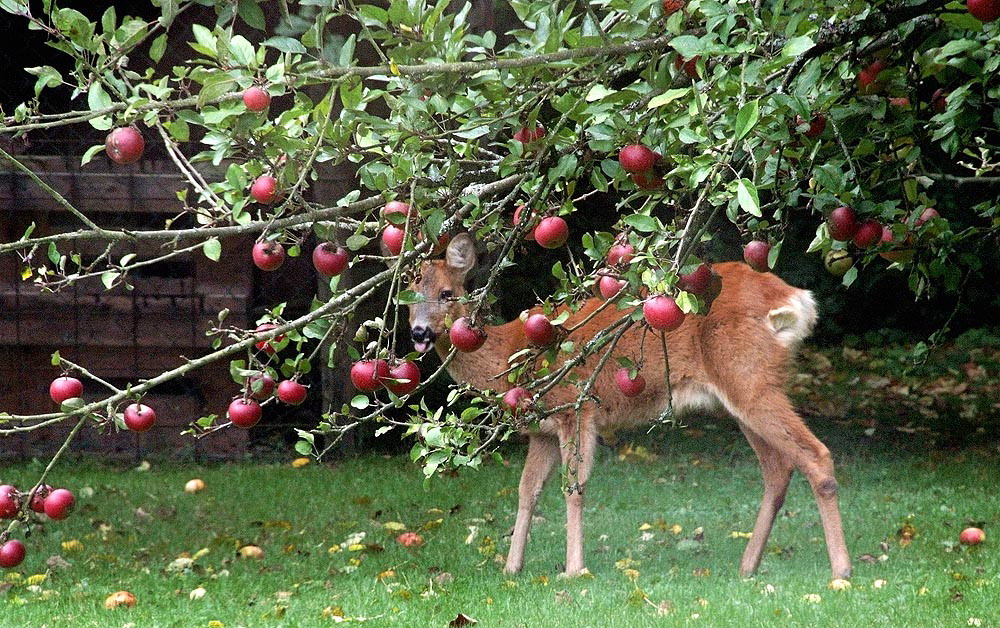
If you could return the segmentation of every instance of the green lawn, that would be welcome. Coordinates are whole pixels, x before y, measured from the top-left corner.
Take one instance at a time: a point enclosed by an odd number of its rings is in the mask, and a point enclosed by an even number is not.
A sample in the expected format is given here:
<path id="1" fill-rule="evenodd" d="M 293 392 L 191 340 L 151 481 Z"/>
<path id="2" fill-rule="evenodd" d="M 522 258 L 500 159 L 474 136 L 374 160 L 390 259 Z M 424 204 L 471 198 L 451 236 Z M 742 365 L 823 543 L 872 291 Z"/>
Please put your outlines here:
<path id="1" fill-rule="evenodd" d="M 850 591 L 830 590 L 828 562 L 813 500 L 804 480 L 797 476 L 757 577 L 741 579 L 736 570 L 745 541 L 733 534 L 751 530 L 760 492 L 758 472 L 750 450 L 728 423 L 683 430 L 660 429 L 642 443 L 659 456 L 657 460 L 619 459 L 615 451 L 603 447 L 587 495 L 586 557 L 593 578 L 568 580 L 557 578 L 564 552 L 563 505 L 555 486 L 550 485 L 539 509 L 523 574 L 509 579 L 499 570 L 514 512 L 521 450 L 510 450 L 511 466 L 491 464 L 480 471 L 438 478 L 424 491 L 419 471 L 404 458 L 364 457 L 327 466 L 240 464 L 202 467 L 154 464 L 148 471 L 67 462 L 59 465 L 53 481 L 76 491 L 79 508 L 67 521 L 46 523 L 26 539 L 29 555 L 16 574 L 1 574 L 0 626 L 210 626 L 324 626 L 345 618 L 376 625 L 445 626 L 461 612 L 485 626 L 633 626 L 656 625 L 751 626 L 998 626 L 996 600 L 1000 598 L 1000 537 L 973 549 L 956 545 L 959 531 L 970 521 L 981 522 L 991 538 L 1000 513 L 996 447 L 959 452 L 894 453 L 894 446 L 866 447 L 859 432 L 835 439 L 844 521 L 855 570 Z M 41 471 L 38 463 L 0 469 L 1 480 L 25 485 Z M 132 609 L 104 610 L 105 596 L 121 588 L 135 593 L 139 603 Z M 424 546 L 406 549 L 396 542 L 392 521 L 422 534 Z M 262 560 L 238 558 L 236 549 L 247 542 L 259 545 L 267 553 Z M 203 494 L 184 494 L 183 483 L 197 475 L 208 484 Z M 900 544 L 899 531 L 908 521 L 917 533 L 908 547 Z M 185 570 L 174 559 L 207 549 Z M 46 569 L 49 556 L 62 556 L 69 567 Z M 30 587 L 27 577 L 48 573 L 45 581 Z M 189 594 L 201 586 L 206 592 L 199 600 Z"/>

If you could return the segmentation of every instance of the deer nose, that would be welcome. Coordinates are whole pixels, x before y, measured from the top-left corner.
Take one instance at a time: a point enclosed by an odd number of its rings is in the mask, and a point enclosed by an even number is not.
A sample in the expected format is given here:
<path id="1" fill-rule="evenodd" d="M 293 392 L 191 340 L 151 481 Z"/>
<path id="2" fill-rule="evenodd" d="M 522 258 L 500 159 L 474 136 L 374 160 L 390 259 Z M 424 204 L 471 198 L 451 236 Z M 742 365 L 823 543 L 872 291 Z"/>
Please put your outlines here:
<path id="1" fill-rule="evenodd" d="M 423 326 L 418 326 L 411 329 L 411 337 L 414 342 L 421 343 L 430 343 L 434 341 L 436 337 L 436 333 L 431 328 Z"/>

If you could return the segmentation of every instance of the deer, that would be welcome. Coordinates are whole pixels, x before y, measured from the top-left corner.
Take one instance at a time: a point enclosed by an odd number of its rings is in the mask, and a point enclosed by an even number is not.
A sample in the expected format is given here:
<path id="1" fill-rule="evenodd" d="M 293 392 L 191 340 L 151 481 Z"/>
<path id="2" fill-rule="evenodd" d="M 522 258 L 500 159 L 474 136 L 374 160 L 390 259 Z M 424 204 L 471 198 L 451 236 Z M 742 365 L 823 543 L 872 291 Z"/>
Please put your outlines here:
<path id="1" fill-rule="evenodd" d="M 528 449 L 518 488 L 518 506 L 504 572 L 511 575 L 521 570 L 532 517 L 543 487 L 558 462 L 565 472 L 566 542 L 565 576 L 585 574 L 582 537 L 584 497 L 600 432 L 650 423 L 667 406 L 668 389 L 677 415 L 701 408 L 722 408 L 735 419 L 759 460 L 764 486 L 762 503 L 738 570 L 746 578 L 756 572 L 777 513 L 781 510 L 794 469 L 806 476 L 817 503 L 834 578 L 850 578 L 851 569 L 838 502 L 838 489 L 831 452 L 808 428 L 787 397 L 786 384 L 796 351 L 817 322 L 817 305 L 809 291 L 792 287 L 772 273 L 755 271 L 741 261 L 712 264 L 714 282 L 722 284 L 706 315 L 687 315 L 680 327 L 665 334 L 665 343 L 645 342 L 643 373 L 648 384 L 641 394 L 627 399 L 616 387 L 613 370 L 605 367 L 594 379 L 593 394 L 599 402 L 586 402 L 578 413 L 573 409 L 552 413 L 527 430 Z M 465 232 L 451 239 L 443 259 L 424 259 L 410 288 L 424 296 L 423 302 L 409 304 L 410 333 L 415 348 L 422 353 L 434 349 L 443 360 L 451 350 L 446 324 L 468 314 L 465 283 L 477 262 L 475 242 Z M 497 326 L 485 326 L 486 342 L 477 352 L 456 352 L 447 369 L 453 380 L 483 389 L 505 390 L 513 386 L 507 382 L 508 357 L 528 346 L 522 318 Z M 614 306 L 598 311 L 603 301 L 595 297 L 587 300 L 564 324 L 579 346 L 623 315 Z M 635 359 L 643 331 L 635 325 L 622 334 L 613 352 Z M 571 385 L 552 387 L 545 395 L 546 404 L 553 408 L 576 400 L 577 388 Z M 583 377 L 591 376 L 595 365 L 585 362 L 574 367 Z"/>

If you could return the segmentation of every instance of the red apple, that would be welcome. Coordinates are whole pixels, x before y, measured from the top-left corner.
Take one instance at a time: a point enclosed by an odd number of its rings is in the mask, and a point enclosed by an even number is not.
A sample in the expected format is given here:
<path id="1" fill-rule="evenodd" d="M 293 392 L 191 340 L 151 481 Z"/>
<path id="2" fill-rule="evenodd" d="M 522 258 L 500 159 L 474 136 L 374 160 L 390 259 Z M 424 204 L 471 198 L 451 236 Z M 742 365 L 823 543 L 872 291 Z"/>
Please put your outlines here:
<path id="1" fill-rule="evenodd" d="M 853 238 L 854 244 L 860 248 L 868 248 L 880 242 L 882 235 L 882 225 L 874 220 L 865 220 L 859 226 Z"/>
<path id="2" fill-rule="evenodd" d="M 348 264 L 349 256 L 346 249 L 337 246 L 329 242 L 325 242 L 314 248 L 312 255 L 312 261 L 314 266 L 318 273 L 326 277 L 330 277 L 337 276 L 345 270 Z"/>
<path id="3" fill-rule="evenodd" d="M 969 13 L 982 22 L 991 22 L 1000 18 L 1000 0 L 967 0 L 967 6 Z"/>
<path id="4" fill-rule="evenodd" d="M 605 300 L 609 300 L 616 296 L 627 284 L 627 281 L 616 279 L 609 275 L 602 275 L 599 281 L 598 287 L 601 295 Z"/>
<path id="5" fill-rule="evenodd" d="M 524 144 L 528 144 L 544 138 L 546 134 L 544 127 L 539 124 L 539 125 L 533 128 L 523 127 L 513 134 L 513 139 Z"/>
<path id="6" fill-rule="evenodd" d="M 807 137 L 814 138 L 822 134 L 826 127 L 826 120 L 825 115 L 821 113 L 816 113 L 809 123 L 809 126 L 807 130 L 802 133 Z M 795 127 L 799 127 L 807 122 L 800 116 L 796 116 Z"/>
<path id="7" fill-rule="evenodd" d="M 67 518 L 74 508 L 75 504 L 75 497 L 69 490 L 60 488 L 54 490 L 45 498 L 43 503 L 45 514 L 50 518 L 56 520 L 61 520 Z"/>
<path id="8" fill-rule="evenodd" d="M 421 382 L 421 374 L 418 366 L 413 361 L 405 360 L 390 369 L 385 385 L 389 390 L 398 396 L 409 394 L 419 386 Z"/>
<path id="9" fill-rule="evenodd" d="M 260 175 L 254 182 L 251 187 L 251 195 L 256 202 L 263 204 L 271 204 L 277 199 L 278 195 L 277 187 L 278 183 L 275 177 L 268 175 Z"/>
<path id="10" fill-rule="evenodd" d="M 253 86 L 244 91 L 242 99 L 245 105 L 248 110 L 257 113 L 265 111 L 269 106 L 271 99 L 270 93 L 259 87 Z"/>
<path id="11" fill-rule="evenodd" d="M 262 241 L 255 244 L 252 251 L 252 256 L 254 264 L 260 269 L 264 271 L 274 271 L 282 265 L 286 256 L 284 248 L 279 242 Z"/>
<path id="12" fill-rule="evenodd" d="M 950 93 L 939 87 L 933 94 L 931 100 L 931 104 L 934 110 L 938 113 L 943 113 L 947 108 L 947 98 Z M 1000 1 L 995 2 L 999 8 L 1000 6 Z"/>
<path id="13" fill-rule="evenodd" d="M 404 242 L 405 233 L 404 229 L 390 224 L 386 226 L 381 235 L 381 239 L 387 251 L 393 255 L 397 255 L 402 251 Z"/>
<path id="14" fill-rule="evenodd" d="M 908 107 L 910 106 L 910 101 L 908 97 L 889 97 L 888 101 L 890 105 L 901 108 Z"/>
<path id="15" fill-rule="evenodd" d="M 247 389 L 250 397 L 257 400 L 263 400 L 269 398 L 273 393 L 275 389 L 276 383 L 273 377 L 269 374 L 265 372 L 260 372 L 250 376 L 247 380 Z"/>
<path id="16" fill-rule="evenodd" d="M 534 230 L 534 237 L 538 244 L 544 248 L 551 249 L 559 248 L 567 241 L 569 234 L 568 226 L 566 222 L 563 218 L 556 216 L 551 216 L 542 219 Z"/>
<path id="17" fill-rule="evenodd" d="M 627 264 L 633 259 L 634 253 L 634 248 L 632 245 L 625 243 L 620 243 L 612 246 L 609 251 L 607 257 L 607 261 L 609 265 L 614 266 L 620 264 Z"/>
<path id="18" fill-rule="evenodd" d="M 277 387 L 277 395 L 279 400 L 290 405 L 299 405 L 306 399 L 307 393 L 307 388 L 296 380 L 282 380 Z"/>
<path id="19" fill-rule="evenodd" d="M 828 218 L 828 227 L 830 235 L 834 240 L 843 241 L 848 241 L 852 239 L 857 232 L 859 227 L 857 220 L 856 214 L 852 208 L 844 206 L 836 208 L 832 211 Z"/>
<path id="20" fill-rule="evenodd" d="M 522 387 L 514 387 L 507 391 L 503 397 L 503 404 L 509 412 L 515 416 L 519 414 L 522 409 L 526 409 L 529 405 L 532 397 L 532 393 Z"/>
<path id="21" fill-rule="evenodd" d="M 452 325 L 449 331 L 449 337 L 452 344 L 459 350 L 465 352 L 472 352 L 477 350 L 482 347 L 488 337 L 482 328 L 473 328 L 470 324 L 468 317 L 459 317 Z"/>
<path id="22" fill-rule="evenodd" d="M 401 201 L 389 201 L 383 208 L 381 213 L 383 217 L 387 217 L 393 214 L 401 214 L 406 218 L 398 222 L 403 222 L 411 216 L 411 208 L 409 204 Z"/>
<path id="23" fill-rule="evenodd" d="M 280 344 L 284 339 L 284 335 L 278 335 L 271 339 L 262 340 L 254 344 L 257 350 L 262 350 L 272 355 L 276 350 L 275 345 Z M 255 332 L 264 332 L 276 329 L 279 325 L 272 323 L 262 323 L 255 330 Z"/>
<path id="24" fill-rule="evenodd" d="M 664 182 L 663 178 L 657 175 L 652 171 L 642 173 L 635 173 L 630 175 L 630 178 L 637 187 L 644 190 L 651 190 L 661 188 Z"/>
<path id="25" fill-rule="evenodd" d="M 761 240 L 754 240 L 747 244 L 744 250 L 744 259 L 750 267 L 759 272 L 765 272 L 770 268 L 768 259 L 771 247 L 769 243 Z"/>
<path id="26" fill-rule="evenodd" d="M 114 128 L 106 137 L 105 150 L 111 160 L 119 164 L 127 164 L 132 163 L 140 159 L 144 151 L 144 140 L 142 135 L 135 126 Z"/>
<path id="27" fill-rule="evenodd" d="M 620 368 L 615 374 L 616 383 L 621 392 L 627 397 L 635 397 L 644 391 L 646 384 L 645 380 L 641 374 L 637 373 L 635 379 L 630 378 L 628 368 Z"/>
<path id="28" fill-rule="evenodd" d="M 916 227 L 921 227 L 926 223 L 936 218 L 941 217 L 939 213 L 936 209 L 932 208 L 926 208 L 921 214 L 916 221 L 915 224 Z"/>
<path id="29" fill-rule="evenodd" d="M 547 346 L 555 340 L 555 330 L 551 323 L 545 315 L 540 313 L 536 313 L 528 317 L 524 324 L 524 328 L 525 334 L 530 344 L 537 346 Z"/>
<path id="30" fill-rule="evenodd" d="M 671 331 L 678 328 L 684 320 L 684 313 L 677 305 L 673 298 L 661 295 L 657 295 L 647 299 L 643 305 L 643 314 L 646 321 L 653 329 L 664 331 Z"/>
<path id="31" fill-rule="evenodd" d="M 20 506 L 20 501 L 15 487 L 11 485 L 0 485 L 0 519 L 9 519 L 16 516 Z"/>
<path id="32" fill-rule="evenodd" d="M 155 411 L 147 405 L 134 403 L 126 408 L 124 414 L 124 423 L 128 429 L 137 432 L 144 432 L 150 429 L 154 425 L 156 418 Z"/>
<path id="33" fill-rule="evenodd" d="M 662 7 L 664 16 L 668 16 L 683 9 L 685 5 L 685 0 L 662 0 Z"/>
<path id="34" fill-rule="evenodd" d="M 356 362 L 352 365 L 350 375 L 353 385 L 359 390 L 363 392 L 373 392 L 383 385 L 383 380 L 389 376 L 390 370 L 387 362 L 381 358 L 376 360 L 364 360 Z"/>
<path id="35" fill-rule="evenodd" d="M 19 566 L 24 559 L 26 554 L 25 547 L 21 541 L 15 539 L 5 542 L 0 548 L 0 568 L 10 569 Z"/>
<path id="36" fill-rule="evenodd" d="M 985 541 L 986 537 L 984 532 L 982 529 L 974 527 L 970 527 L 963 530 L 960 534 L 960 543 L 967 545 L 977 545 Z"/>
<path id="37" fill-rule="evenodd" d="M 624 170 L 631 173 L 647 173 L 652 169 L 658 158 L 656 153 L 647 147 L 641 144 L 632 144 L 624 147 L 620 150 L 619 157 L 619 162 Z"/>
<path id="38" fill-rule="evenodd" d="M 257 401 L 239 398 L 231 402 L 228 408 L 228 417 L 235 426 L 246 429 L 250 428 L 257 424 L 261 418 L 262 414 L 262 409 L 260 405 Z"/>
<path id="39" fill-rule="evenodd" d="M 83 385 L 81 381 L 73 377 L 63 376 L 52 381 L 49 388 L 50 397 L 58 404 L 61 404 L 68 399 L 79 397 L 83 394 Z"/>
<path id="40" fill-rule="evenodd" d="M 885 62 L 881 60 L 876 60 L 860 72 L 857 77 L 857 81 L 860 93 L 865 94 L 871 94 L 876 93 L 882 89 L 882 83 L 878 79 L 880 73 L 885 67 Z"/>
<path id="41" fill-rule="evenodd" d="M 683 68 L 684 73 L 691 79 L 697 79 L 698 77 L 697 63 L 701 56 L 696 56 L 689 60 L 686 60 L 678 54 L 674 60 L 674 66 L 677 70 L 681 70 Z"/>
<path id="42" fill-rule="evenodd" d="M 678 280 L 678 286 L 683 290 L 699 295 L 706 293 L 711 284 L 712 272 L 708 264 L 702 263 L 691 273 L 679 275 Z"/>
<path id="43" fill-rule="evenodd" d="M 521 212 L 526 206 L 522 204 L 515 209 L 513 221 L 515 227 L 520 224 L 521 216 Z M 527 231 L 523 239 L 532 241 L 536 240 L 533 227 Z M 530 221 L 529 226 L 536 223 L 537 213 L 533 209 L 528 220 Z"/>
<path id="44" fill-rule="evenodd" d="M 53 488 L 47 484 L 41 484 L 33 495 L 29 506 L 31 510 L 37 513 L 44 513 L 44 499 L 52 492 Z"/>
<path id="45" fill-rule="evenodd" d="M 883 226 L 882 235 L 880 241 L 884 250 L 879 253 L 880 256 L 891 262 L 907 263 L 915 256 L 915 250 L 909 246 L 911 239 L 910 233 L 905 237 L 903 242 L 897 243 L 894 239 L 894 234 L 891 228 L 887 226 Z"/>

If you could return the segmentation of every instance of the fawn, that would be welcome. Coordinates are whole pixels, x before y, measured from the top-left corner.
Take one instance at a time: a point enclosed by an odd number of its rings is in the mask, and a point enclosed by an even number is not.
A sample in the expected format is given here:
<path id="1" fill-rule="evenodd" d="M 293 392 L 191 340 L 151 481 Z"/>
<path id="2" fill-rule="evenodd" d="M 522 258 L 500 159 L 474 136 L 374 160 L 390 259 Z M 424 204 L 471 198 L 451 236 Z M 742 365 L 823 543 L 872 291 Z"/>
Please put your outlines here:
<path id="1" fill-rule="evenodd" d="M 849 578 L 851 567 L 841 523 L 833 464 L 829 450 L 814 436 L 793 408 L 784 388 L 796 347 L 810 333 L 818 314 L 811 292 L 792 287 L 773 274 L 756 272 L 743 263 L 727 262 L 712 265 L 722 286 L 707 315 L 688 315 L 679 328 L 666 334 L 672 400 L 677 412 L 699 407 L 721 406 L 736 419 L 760 462 L 765 490 L 754 530 L 741 560 L 740 573 L 747 576 L 757 569 L 774 520 L 783 503 L 793 470 L 797 468 L 809 481 L 818 505 L 834 578 Z M 528 432 L 529 448 L 520 481 L 517 515 L 504 572 L 520 572 L 532 515 L 543 486 L 558 461 L 567 468 L 566 576 L 583 573 L 582 526 L 583 496 L 600 430 L 647 424 L 667 405 L 663 348 L 657 337 L 643 346 L 646 389 L 636 397 L 626 398 L 616 387 L 613 368 L 605 367 L 598 375 L 592 391 L 600 402 L 585 402 L 579 418 L 572 409 L 550 415 Z M 445 259 L 424 261 L 412 289 L 424 295 L 426 302 L 410 305 L 411 336 L 418 351 L 436 350 L 443 357 L 450 351 L 446 323 L 466 314 L 467 306 L 453 297 L 463 296 L 466 277 L 477 261 L 474 243 L 467 234 L 459 234 L 447 247 Z M 455 381 L 503 391 L 511 387 L 505 377 L 494 377 L 508 369 L 508 356 L 528 346 L 521 319 L 487 329 L 487 341 L 477 352 L 456 354 L 447 369 Z M 623 315 L 613 307 L 607 307 L 568 335 L 580 345 Z M 637 358 L 642 330 L 634 325 L 618 341 L 613 355 Z M 543 398 L 550 408 L 576 399 L 577 387 L 567 384 L 554 387 Z M 593 313 L 602 302 L 592 297 L 563 324 L 569 327 Z M 592 375 L 597 355 L 575 367 L 584 379 Z"/>

